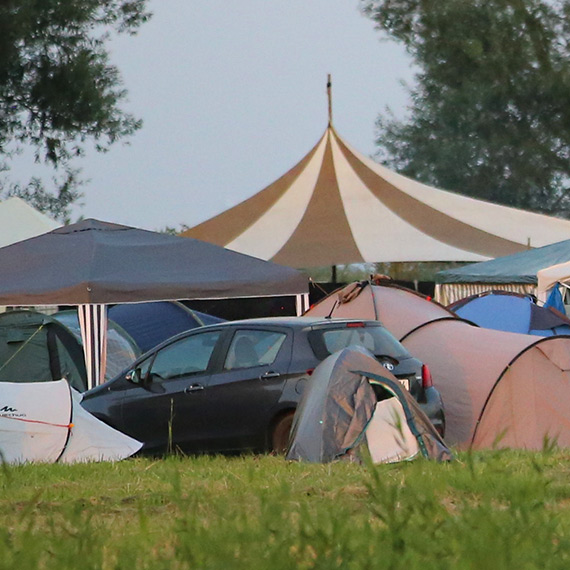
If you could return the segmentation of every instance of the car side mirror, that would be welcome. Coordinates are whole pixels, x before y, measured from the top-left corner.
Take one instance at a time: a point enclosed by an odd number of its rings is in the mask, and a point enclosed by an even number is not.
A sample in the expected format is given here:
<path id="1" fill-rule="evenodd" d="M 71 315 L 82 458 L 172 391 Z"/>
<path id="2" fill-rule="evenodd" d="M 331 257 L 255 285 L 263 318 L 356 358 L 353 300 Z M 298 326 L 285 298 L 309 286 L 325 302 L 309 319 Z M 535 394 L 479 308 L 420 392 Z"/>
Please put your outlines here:
<path id="1" fill-rule="evenodd" d="M 142 383 L 141 372 L 140 368 L 136 368 L 127 372 L 125 376 L 126 380 L 134 384 L 141 385 Z"/>

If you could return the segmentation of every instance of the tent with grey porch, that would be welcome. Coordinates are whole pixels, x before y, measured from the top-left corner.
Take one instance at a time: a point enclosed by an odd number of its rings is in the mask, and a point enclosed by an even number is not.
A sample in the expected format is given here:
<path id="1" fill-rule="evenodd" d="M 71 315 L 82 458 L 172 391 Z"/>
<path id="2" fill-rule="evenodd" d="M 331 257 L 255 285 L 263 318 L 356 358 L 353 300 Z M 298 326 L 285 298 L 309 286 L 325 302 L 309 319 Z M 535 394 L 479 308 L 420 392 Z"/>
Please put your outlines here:
<path id="1" fill-rule="evenodd" d="M 306 315 L 379 320 L 411 353 L 429 366 L 435 387 L 440 391 L 444 403 L 446 418 L 445 442 L 461 449 L 503 447 L 541 450 L 547 440 L 565 448 L 570 448 L 570 336 L 544 337 L 486 329 L 460 318 L 447 308 L 413 291 L 385 282 L 378 284 L 362 282 L 352 284 L 329 295 L 310 309 Z"/>
<path id="2" fill-rule="evenodd" d="M 134 454 L 142 447 L 142 443 L 116 430 L 102 422 L 83 409 L 79 403 L 81 395 L 70 387 L 65 379 L 47 383 L 1 383 L 0 390 L 0 462 L 15 464 L 34 462 L 59 463 L 68 463 L 121 460 Z"/>
<path id="3" fill-rule="evenodd" d="M 445 305 L 449 305 L 469 296 L 491 290 L 501 290 L 525 294 L 537 295 L 538 272 L 555 264 L 570 262 L 570 238 L 561 241 L 540 247 L 530 248 L 520 252 L 473 264 L 438 272 L 435 277 L 435 300 Z"/>
<path id="4" fill-rule="evenodd" d="M 106 340 L 106 305 L 162 300 L 208 299 L 290 295 L 296 297 L 299 312 L 308 296 L 308 280 L 298 271 L 197 240 L 110 223 L 87 219 L 0 249 L 0 266 L 10 269 L 0 275 L 0 305 L 16 306 L 63 305 L 78 305 L 86 358 L 89 387 L 101 383 L 104 379 Z"/>
<path id="5" fill-rule="evenodd" d="M 287 459 L 324 463 L 340 459 L 361 460 L 365 455 L 375 463 L 390 463 L 412 460 L 418 457 L 440 460 L 451 460 L 451 452 L 412 397 L 394 376 L 379 363 L 366 349 L 359 347 L 349 347 L 333 354 L 317 366 L 304 392 L 294 417 Z"/>

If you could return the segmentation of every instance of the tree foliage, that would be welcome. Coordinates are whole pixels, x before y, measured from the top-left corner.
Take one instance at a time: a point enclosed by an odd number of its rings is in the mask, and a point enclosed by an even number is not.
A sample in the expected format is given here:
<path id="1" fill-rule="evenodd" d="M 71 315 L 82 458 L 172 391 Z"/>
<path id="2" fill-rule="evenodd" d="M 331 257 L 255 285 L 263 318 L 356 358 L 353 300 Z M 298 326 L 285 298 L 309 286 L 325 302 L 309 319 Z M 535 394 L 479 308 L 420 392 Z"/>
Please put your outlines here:
<path id="1" fill-rule="evenodd" d="M 3 195 L 39 196 L 49 212 L 50 194 L 37 177 L 24 186 L 9 179 L 10 161 L 24 148 L 33 148 L 35 161 L 51 166 L 55 172 L 64 172 L 64 180 L 56 184 L 56 203 L 61 197 L 66 211 L 65 201 L 78 199 L 78 170 L 70 166 L 74 158 L 83 156 L 87 142 L 94 143 L 97 150 L 104 151 L 114 142 L 135 132 L 141 125 L 140 121 L 119 108 L 126 94 L 117 68 L 110 63 L 106 45 L 112 33 L 134 33 L 149 16 L 146 10 L 146 0 L 0 0 L 0 171 L 4 173 L 0 181 L 0 190 Z"/>
<path id="2" fill-rule="evenodd" d="M 411 100 L 408 119 L 398 120 L 392 115 L 377 119 L 379 156 L 388 165 L 405 174 L 429 184 L 499 203 L 570 216 L 570 49 L 569 45 L 570 1 L 503 0 L 361 0 L 361 9 L 376 22 L 377 27 L 405 46 L 418 69 L 415 85 L 410 89 Z"/>

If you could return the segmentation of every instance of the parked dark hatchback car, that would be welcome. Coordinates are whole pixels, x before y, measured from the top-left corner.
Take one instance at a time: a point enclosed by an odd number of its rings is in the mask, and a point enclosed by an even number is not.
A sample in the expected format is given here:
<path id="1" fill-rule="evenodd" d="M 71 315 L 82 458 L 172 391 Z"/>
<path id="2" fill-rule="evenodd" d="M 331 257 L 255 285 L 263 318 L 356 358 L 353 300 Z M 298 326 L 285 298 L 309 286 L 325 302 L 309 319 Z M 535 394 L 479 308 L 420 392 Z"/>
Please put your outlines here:
<path id="1" fill-rule="evenodd" d="M 173 337 L 139 358 L 130 369 L 104 384 L 84 393 L 82 406 L 106 423 L 144 443 L 143 452 L 158 453 L 174 450 L 186 452 L 226 452 L 242 450 L 283 450 L 286 446 L 295 408 L 314 368 L 329 355 L 349 345 L 365 346 L 407 387 L 440 432 L 444 430 L 444 414 L 440 395 L 432 385 L 428 369 L 414 357 L 377 321 L 357 321 L 303 317 L 281 317 L 242 320 L 201 327 Z"/>

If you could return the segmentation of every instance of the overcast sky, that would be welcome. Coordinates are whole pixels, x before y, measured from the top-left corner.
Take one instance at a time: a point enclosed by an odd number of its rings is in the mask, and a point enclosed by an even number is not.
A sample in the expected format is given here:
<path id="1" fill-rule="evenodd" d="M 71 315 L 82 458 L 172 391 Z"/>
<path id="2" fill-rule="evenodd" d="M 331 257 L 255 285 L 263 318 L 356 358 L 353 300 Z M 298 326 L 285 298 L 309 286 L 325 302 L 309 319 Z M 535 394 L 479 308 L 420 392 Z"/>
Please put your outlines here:
<path id="1" fill-rule="evenodd" d="M 400 116 L 407 105 L 407 94 L 400 81 L 412 82 L 412 70 L 403 49 L 392 41 L 382 41 L 372 22 L 360 14 L 356 0 L 201 0 L 151 0 L 152 19 L 141 27 L 138 36 L 120 38 L 111 44 L 112 61 L 120 68 L 130 100 L 123 107 L 144 120 L 144 127 L 132 137 L 130 147 L 117 143 L 108 154 L 92 153 L 80 163 L 90 181 L 84 189 L 83 207 L 74 209 L 74 218 L 79 215 L 153 230 L 197 224 L 260 191 L 299 161 L 319 139 L 327 126 L 326 74 L 332 74 L 333 122 L 340 136 L 361 152 L 374 154 L 375 119 L 388 105 Z"/>

